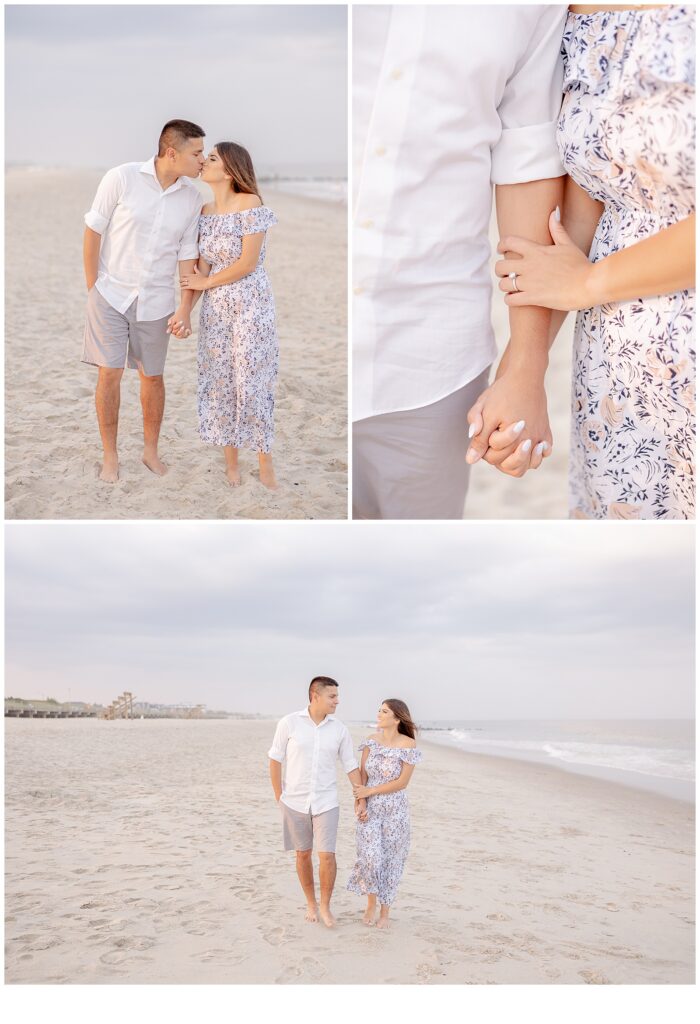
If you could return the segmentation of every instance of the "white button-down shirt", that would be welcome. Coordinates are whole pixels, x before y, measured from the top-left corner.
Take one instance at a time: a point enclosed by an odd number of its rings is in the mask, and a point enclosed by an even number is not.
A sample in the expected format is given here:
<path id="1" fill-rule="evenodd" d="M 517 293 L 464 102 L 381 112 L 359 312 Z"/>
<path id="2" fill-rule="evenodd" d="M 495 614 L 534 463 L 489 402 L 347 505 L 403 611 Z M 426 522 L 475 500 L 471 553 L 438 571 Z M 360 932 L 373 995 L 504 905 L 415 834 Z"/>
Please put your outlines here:
<path id="1" fill-rule="evenodd" d="M 198 219 L 203 203 L 201 194 L 191 179 L 181 176 L 167 189 L 162 189 L 155 172 L 155 162 L 153 158 L 143 164 L 128 163 L 109 170 L 101 181 L 91 208 L 85 215 L 85 225 L 102 236 L 96 287 L 110 305 L 123 314 L 137 298 L 136 320 L 151 321 L 170 315 L 176 308 L 175 278 L 178 261 L 198 258 Z"/>
<path id="2" fill-rule="evenodd" d="M 355 208 L 353 251 L 353 419 L 425 406 L 459 390 L 490 364 L 496 352 L 490 318 L 492 278 L 488 232 L 492 201 L 492 184 L 511 184 L 563 175 L 555 139 L 555 124 L 562 98 L 561 42 L 566 11 L 564 5 L 421 6 L 354 6 L 353 11 L 353 187 Z"/>
<path id="3" fill-rule="evenodd" d="M 339 758 L 346 774 L 359 767 L 353 748 L 351 737 L 346 726 L 332 715 L 328 716 L 317 726 L 306 708 L 279 721 L 268 757 L 285 765 L 285 775 L 281 801 L 291 809 L 304 813 L 320 814 L 339 805 L 336 780 L 336 760 Z"/>

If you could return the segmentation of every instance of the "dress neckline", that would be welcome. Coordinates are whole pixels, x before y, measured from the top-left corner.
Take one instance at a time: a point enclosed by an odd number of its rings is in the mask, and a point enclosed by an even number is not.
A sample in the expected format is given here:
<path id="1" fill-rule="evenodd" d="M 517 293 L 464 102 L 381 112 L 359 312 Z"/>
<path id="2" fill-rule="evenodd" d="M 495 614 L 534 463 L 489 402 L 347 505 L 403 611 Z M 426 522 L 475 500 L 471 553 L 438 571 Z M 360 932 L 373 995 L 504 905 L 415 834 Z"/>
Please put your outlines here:
<path id="1" fill-rule="evenodd" d="M 367 742 L 375 743 L 374 744 L 384 749 L 395 750 L 414 750 L 418 747 L 392 746 L 378 743 L 375 739 L 371 739 Z"/>
<path id="2" fill-rule="evenodd" d="M 201 214 L 202 217 L 216 217 L 239 216 L 243 214 L 265 209 L 270 209 L 263 204 L 259 206 L 240 211 L 233 211 L 225 213 L 219 213 Z"/>
<path id="3" fill-rule="evenodd" d="M 686 5 L 674 5 L 652 6 L 645 5 L 640 7 L 632 7 L 614 10 L 608 9 L 585 13 L 581 12 L 567 11 L 568 17 L 583 19 L 592 19 L 602 17 L 622 16 L 632 14 L 636 15 L 657 14 L 681 11 L 686 10 Z"/>

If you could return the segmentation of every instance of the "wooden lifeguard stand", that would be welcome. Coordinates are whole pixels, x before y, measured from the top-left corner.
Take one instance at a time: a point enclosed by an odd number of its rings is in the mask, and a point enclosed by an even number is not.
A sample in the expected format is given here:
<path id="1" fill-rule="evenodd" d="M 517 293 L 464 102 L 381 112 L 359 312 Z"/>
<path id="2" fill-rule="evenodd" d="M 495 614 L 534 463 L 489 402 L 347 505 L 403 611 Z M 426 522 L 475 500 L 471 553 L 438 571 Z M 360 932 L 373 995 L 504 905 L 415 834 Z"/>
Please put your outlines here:
<path id="1" fill-rule="evenodd" d="M 121 695 L 106 709 L 104 717 L 109 720 L 133 718 L 133 693 L 126 691 Z"/>

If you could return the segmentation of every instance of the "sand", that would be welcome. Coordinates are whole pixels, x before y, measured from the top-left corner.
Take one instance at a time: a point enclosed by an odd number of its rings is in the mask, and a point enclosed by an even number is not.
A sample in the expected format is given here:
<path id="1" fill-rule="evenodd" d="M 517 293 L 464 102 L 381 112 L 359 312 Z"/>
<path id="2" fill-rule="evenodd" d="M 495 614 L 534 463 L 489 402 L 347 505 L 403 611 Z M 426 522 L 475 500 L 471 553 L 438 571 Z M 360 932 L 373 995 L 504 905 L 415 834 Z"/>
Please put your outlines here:
<path id="1" fill-rule="evenodd" d="M 303 922 L 303 899 L 294 873 L 293 856 L 282 852 L 279 816 L 267 778 L 267 750 L 275 723 L 260 721 L 6 721 L 6 946 L 6 980 L 11 983 L 268 983 L 551 984 L 692 983 L 694 966 L 694 832 L 692 808 L 688 804 L 543 766 L 472 755 L 422 742 L 425 757 L 411 781 L 412 847 L 388 934 L 361 925 L 362 900 L 343 888 L 355 858 L 349 785 L 342 779 L 335 931 Z"/>
<path id="2" fill-rule="evenodd" d="M 276 300 L 281 356 L 277 395 L 275 458 L 280 489 L 271 494 L 258 481 L 256 454 L 242 453 L 243 484 L 231 491 L 222 475 L 222 453 L 198 440 L 196 406 L 196 320 L 192 339 L 171 342 L 165 374 L 167 393 L 161 452 L 171 471 L 165 478 L 156 478 L 140 462 L 142 438 L 137 373 L 126 370 L 122 391 L 120 435 L 121 479 L 114 488 L 97 480 L 101 452 L 93 402 L 96 370 L 81 363 L 85 289 L 82 266 L 83 212 L 88 209 L 101 174 L 87 171 L 11 170 L 6 177 L 7 274 L 6 279 L 6 518 L 18 519 L 183 519 L 335 519 L 347 517 L 347 447 L 346 210 L 343 205 L 263 190 L 265 202 L 275 210 L 280 222 L 270 233 L 266 263 Z"/>

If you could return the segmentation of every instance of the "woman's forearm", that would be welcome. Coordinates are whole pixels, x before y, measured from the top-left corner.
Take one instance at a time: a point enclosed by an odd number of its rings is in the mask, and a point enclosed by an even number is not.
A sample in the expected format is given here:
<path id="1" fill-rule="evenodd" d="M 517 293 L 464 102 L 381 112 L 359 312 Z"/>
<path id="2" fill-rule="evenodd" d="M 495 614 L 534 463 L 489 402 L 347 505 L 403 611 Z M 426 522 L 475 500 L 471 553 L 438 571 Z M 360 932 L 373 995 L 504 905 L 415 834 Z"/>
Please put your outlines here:
<path id="1" fill-rule="evenodd" d="M 687 218 L 668 228 L 662 230 L 654 235 L 617 252 L 593 264 L 590 271 L 591 293 L 597 305 L 612 302 L 622 302 L 652 296 L 668 294 L 694 287 L 695 277 L 695 213 Z"/>
<path id="2" fill-rule="evenodd" d="M 245 260 L 239 259 L 228 267 L 214 274 L 208 275 L 206 289 L 217 287 L 235 282 L 252 273 L 256 267 Z"/>
<path id="3" fill-rule="evenodd" d="M 368 791 L 367 796 L 369 797 L 377 795 L 390 793 L 399 791 L 406 788 L 407 783 L 403 781 L 400 778 L 391 782 L 372 787 Z"/>

